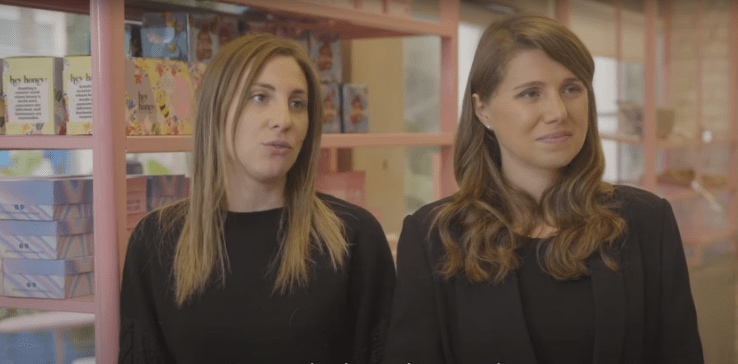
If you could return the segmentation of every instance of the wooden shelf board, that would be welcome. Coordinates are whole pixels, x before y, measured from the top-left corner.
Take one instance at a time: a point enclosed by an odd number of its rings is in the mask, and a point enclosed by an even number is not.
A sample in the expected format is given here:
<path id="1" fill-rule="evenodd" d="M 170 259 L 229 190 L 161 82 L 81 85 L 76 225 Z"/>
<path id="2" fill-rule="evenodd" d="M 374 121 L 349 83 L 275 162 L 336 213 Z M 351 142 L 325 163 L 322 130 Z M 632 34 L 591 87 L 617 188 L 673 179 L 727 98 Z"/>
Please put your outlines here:
<path id="1" fill-rule="evenodd" d="M 148 153 L 171 152 L 187 152 L 192 150 L 192 137 L 188 135 L 172 135 L 168 136 L 128 136 L 126 139 L 126 153 Z"/>
<path id="2" fill-rule="evenodd" d="M 35 310 L 52 311 L 78 312 L 85 313 L 95 313 L 94 296 L 85 296 L 68 299 L 53 299 L 12 297 L 0 296 L 0 307 L 7 308 L 18 308 Z"/>
<path id="3" fill-rule="evenodd" d="M 0 150 L 25 150 L 48 149 L 92 149 L 94 140 L 92 136 L 88 135 L 24 135 L 2 135 L 0 138 Z"/>
<path id="4" fill-rule="evenodd" d="M 261 9 L 270 12 L 279 12 L 301 18 L 310 17 L 324 19 L 330 19 L 334 23 L 348 23 L 352 25 L 354 34 L 348 37 L 368 37 L 393 35 L 397 36 L 412 35 L 435 35 L 447 37 L 455 36 L 456 31 L 455 27 L 447 26 L 437 23 L 421 20 L 407 16 L 377 13 L 357 9 L 301 0 L 287 0 L 283 1 L 267 0 L 225 0 L 230 3 Z"/>

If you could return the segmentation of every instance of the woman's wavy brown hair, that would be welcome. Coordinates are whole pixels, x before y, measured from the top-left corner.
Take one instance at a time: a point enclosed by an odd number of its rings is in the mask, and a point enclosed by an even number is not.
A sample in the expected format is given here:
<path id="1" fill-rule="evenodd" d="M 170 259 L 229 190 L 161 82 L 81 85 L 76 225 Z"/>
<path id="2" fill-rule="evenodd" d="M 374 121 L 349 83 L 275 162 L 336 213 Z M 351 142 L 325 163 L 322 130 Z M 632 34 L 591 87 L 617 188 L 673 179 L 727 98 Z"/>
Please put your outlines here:
<path id="1" fill-rule="evenodd" d="M 307 79 L 309 124 L 305 139 L 296 161 L 287 173 L 279 255 L 274 263 L 277 270 L 274 292 L 285 293 L 308 283 L 312 251 L 324 251 L 331 259 L 334 269 L 341 267 L 345 262 L 348 250 L 343 224 L 336 214 L 316 195 L 315 180 L 322 128 L 322 109 L 320 83 L 308 54 L 298 43 L 266 34 L 249 34 L 231 41 L 218 52 L 204 72 L 197 94 L 193 141 L 193 172 L 189 198 L 184 202 L 172 205 L 162 210 L 160 216 L 166 216 L 169 221 L 161 221 L 169 230 L 182 229 L 176 247 L 172 274 L 175 282 L 175 299 L 180 305 L 203 290 L 211 280 L 224 282 L 229 265 L 223 233 L 227 210 L 226 165 L 227 155 L 225 138 L 235 138 L 236 121 L 226 129 L 229 108 L 232 102 L 237 102 L 235 115 L 242 115 L 248 99 L 244 95 L 270 59 L 277 56 L 288 56 L 296 60 Z M 174 223 L 184 220 L 184 226 Z"/>
<path id="2" fill-rule="evenodd" d="M 446 255 L 439 270 L 446 279 L 460 272 L 472 281 L 502 281 L 521 264 L 515 250 L 525 243 L 523 238 L 544 222 L 556 227 L 558 231 L 538 247 L 539 258 L 545 271 L 558 280 L 576 279 L 590 274 L 585 260 L 594 252 L 599 252 L 610 269 L 618 269 L 616 262 L 608 254 L 607 248 L 626 230 L 625 220 L 616 213 L 617 204 L 612 198 L 613 186 L 602 181 L 605 163 L 597 125 L 597 114 L 592 83 L 595 62 L 584 44 L 567 28 L 551 19 L 535 15 L 519 14 L 506 17 L 490 25 L 482 35 L 475 54 L 466 87 L 454 149 L 454 174 L 460 190 L 438 208 L 433 223 L 438 229 Z M 472 95 L 477 93 L 481 100 L 488 100 L 494 93 L 505 75 L 507 64 L 519 51 L 541 49 L 550 57 L 570 70 L 585 84 L 588 93 L 589 115 L 587 135 L 582 149 L 562 171 L 551 187 L 544 191 L 539 202 L 529 194 L 507 182 L 502 172 L 499 144 L 493 132 L 487 131 L 475 114 Z"/>

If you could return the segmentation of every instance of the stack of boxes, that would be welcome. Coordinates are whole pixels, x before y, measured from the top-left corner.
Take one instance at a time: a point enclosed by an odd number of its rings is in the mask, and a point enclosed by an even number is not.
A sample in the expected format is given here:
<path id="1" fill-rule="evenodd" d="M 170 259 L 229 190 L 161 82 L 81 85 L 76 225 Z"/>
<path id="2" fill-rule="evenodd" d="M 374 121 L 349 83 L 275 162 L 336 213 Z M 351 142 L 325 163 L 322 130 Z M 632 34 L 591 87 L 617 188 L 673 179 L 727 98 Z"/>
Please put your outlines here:
<path id="1" fill-rule="evenodd" d="M 59 299 L 94 294 L 93 267 L 93 236 L 92 181 L 91 177 L 69 177 L 6 179 L 0 180 L 0 260 L 2 264 L 2 295 L 18 297 L 53 298 Z"/>
<path id="2" fill-rule="evenodd" d="M 188 196 L 189 190 L 189 179 L 182 175 L 153 175 L 147 177 L 147 204 L 148 212 L 175 202 Z"/>

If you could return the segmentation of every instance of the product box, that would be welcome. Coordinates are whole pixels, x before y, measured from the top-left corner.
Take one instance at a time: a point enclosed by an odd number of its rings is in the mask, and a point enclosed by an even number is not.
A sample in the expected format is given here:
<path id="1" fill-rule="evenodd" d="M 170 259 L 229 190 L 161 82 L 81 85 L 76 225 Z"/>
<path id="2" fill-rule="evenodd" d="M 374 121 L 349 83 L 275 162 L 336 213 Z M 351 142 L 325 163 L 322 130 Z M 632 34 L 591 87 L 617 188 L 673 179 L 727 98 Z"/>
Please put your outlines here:
<path id="1" fill-rule="evenodd" d="M 141 41 L 142 49 L 142 56 L 148 58 L 155 58 L 188 61 L 190 54 L 190 50 L 188 14 L 181 12 L 163 12 L 151 13 L 142 13 Z"/>
<path id="2" fill-rule="evenodd" d="M 365 173 L 362 171 L 349 171 L 347 172 L 322 172 L 317 174 L 316 179 L 316 189 L 321 192 L 325 193 L 363 207 L 365 206 Z"/>
<path id="3" fill-rule="evenodd" d="M 67 135 L 83 135 L 92 134 L 92 125 L 93 121 L 92 112 L 93 103 L 92 90 L 92 61 L 90 56 L 64 56 L 63 79 L 63 93 L 68 117 L 67 124 Z"/>
<path id="4" fill-rule="evenodd" d="M 223 46 L 232 40 L 240 36 L 241 32 L 238 18 L 234 16 L 220 15 L 217 19 L 217 30 L 216 32 L 218 36 L 218 48 Z"/>
<path id="5" fill-rule="evenodd" d="M 66 134 L 66 109 L 64 105 L 62 85 L 63 59 L 59 57 L 11 57 L 3 59 L 3 96 L 5 100 L 6 114 L 6 135 L 19 135 L 42 134 L 47 135 Z"/>
<path id="6" fill-rule="evenodd" d="M 5 134 L 5 118 L 6 111 L 4 98 L 3 87 L 3 71 L 4 67 L 0 66 L 0 136 Z M 0 64 L 2 64 L 2 58 L 0 58 Z"/>
<path id="7" fill-rule="evenodd" d="M 124 27 L 124 34 L 125 38 L 124 43 L 124 49 L 126 57 L 142 57 L 141 32 L 141 25 L 136 23 L 129 22 L 125 22 Z"/>
<path id="8" fill-rule="evenodd" d="M 91 217 L 93 216 L 93 206 L 91 203 L 83 204 L 47 205 L 23 204 L 6 204 L 0 203 L 0 219 L 5 220 L 41 220 L 45 221 Z"/>
<path id="9" fill-rule="evenodd" d="M 328 83 L 332 82 L 339 83 L 342 81 L 342 60 L 341 43 L 338 32 L 314 30 L 310 32 L 309 53 L 317 68 L 321 81 Z"/>
<path id="10" fill-rule="evenodd" d="M 22 235 L 18 236 L 9 235 L 5 236 L 0 236 L 0 257 L 7 258 L 59 259 L 66 259 L 79 257 L 93 254 L 94 247 L 93 240 L 93 233 L 86 233 L 59 237 Z"/>
<path id="11" fill-rule="evenodd" d="M 323 102 L 323 118 L 322 129 L 323 133 L 341 133 L 341 88 L 340 84 L 334 83 L 322 83 L 321 86 Z"/>
<path id="12" fill-rule="evenodd" d="M 129 58 L 126 62 L 126 135 L 175 135 L 192 133 L 192 119 L 194 111 L 194 86 L 191 79 L 190 70 L 187 63 L 180 61 L 146 58 Z"/>
<path id="13" fill-rule="evenodd" d="M 195 94 L 196 94 L 199 89 L 202 77 L 207 67 L 207 64 L 200 62 L 188 62 L 188 66 L 193 89 Z"/>
<path id="14" fill-rule="evenodd" d="M 310 51 L 310 31 L 297 27 L 293 25 L 267 21 L 249 21 L 246 23 L 247 33 L 266 33 L 276 35 L 283 38 L 294 40 L 299 44 L 309 53 Z"/>
<path id="15" fill-rule="evenodd" d="M 368 93 L 367 86 L 362 84 L 342 84 L 342 131 L 345 133 L 366 133 L 369 131 L 368 122 L 369 124 Z"/>
<path id="16" fill-rule="evenodd" d="M 93 265 L 93 256 L 87 256 L 73 259 L 50 260 L 42 259 L 8 258 L 3 259 L 3 295 L 7 296 L 62 299 L 94 294 Z"/>
<path id="17" fill-rule="evenodd" d="M 152 85 L 144 64 L 148 59 L 132 57 L 125 60 L 125 76 L 126 98 L 125 103 L 126 135 L 150 135 L 159 130 L 155 125 L 159 122 L 158 111 L 154 99 Z"/>
<path id="18" fill-rule="evenodd" d="M 172 203 L 188 196 L 189 188 L 189 183 L 187 178 L 183 175 L 156 175 L 152 176 L 148 176 L 147 194 L 148 194 L 147 202 L 149 211 L 153 210 L 168 204 Z"/>
<path id="19" fill-rule="evenodd" d="M 86 217 L 84 218 L 56 220 L 51 221 L 33 220 L 0 220 L 0 240 L 9 236 L 41 236 L 56 237 L 93 233 L 93 217 Z"/>
<path id="20" fill-rule="evenodd" d="M 412 16 L 412 0 L 385 0 L 385 13 L 387 14 L 404 16 L 408 16 L 408 17 Z"/>
<path id="21" fill-rule="evenodd" d="M 67 177 L 11 177 L 0 179 L 0 204 L 21 205 L 26 206 L 26 211 L 28 205 L 56 205 L 79 204 L 92 204 L 92 191 L 93 185 L 92 178 L 87 176 L 69 176 Z"/>
<path id="22" fill-rule="evenodd" d="M 126 181 L 127 191 L 127 214 L 146 213 L 147 211 L 147 176 L 128 176 Z"/>
<path id="23" fill-rule="evenodd" d="M 195 13 L 191 14 L 187 14 L 190 48 L 189 55 L 185 61 L 194 61 L 206 63 L 210 62 L 217 51 L 219 47 L 218 22 L 218 17 L 214 14 L 204 14 Z"/>

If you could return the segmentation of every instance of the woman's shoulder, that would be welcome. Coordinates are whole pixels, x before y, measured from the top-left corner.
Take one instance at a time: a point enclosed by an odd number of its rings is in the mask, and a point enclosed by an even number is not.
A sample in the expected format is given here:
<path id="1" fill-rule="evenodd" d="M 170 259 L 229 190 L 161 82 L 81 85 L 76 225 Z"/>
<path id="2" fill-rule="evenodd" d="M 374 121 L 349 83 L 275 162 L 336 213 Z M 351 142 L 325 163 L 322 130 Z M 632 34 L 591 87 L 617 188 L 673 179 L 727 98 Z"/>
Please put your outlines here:
<path id="1" fill-rule="evenodd" d="M 614 199 L 622 205 L 625 211 L 634 211 L 638 210 L 645 211 L 651 211 L 662 208 L 666 201 L 661 197 L 652 192 L 634 186 L 626 185 L 614 185 L 614 191 L 613 195 Z"/>
<path id="2" fill-rule="evenodd" d="M 449 196 L 429 203 L 424 205 L 417 209 L 414 213 L 410 214 L 407 218 L 413 220 L 418 224 L 425 226 L 430 225 L 438 212 L 438 210 L 452 201 L 453 196 Z"/>
<path id="3" fill-rule="evenodd" d="M 188 200 L 182 200 L 178 202 L 151 211 L 141 218 L 132 231 L 129 244 L 133 245 L 137 248 L 151 249 L 165 243 L 176 241 L 182 228 L 188 205 Z"/>
<path id="4" fill-rule="evenodd" d="M 317 195 L 344 223 L 348 228 L 355 227 L 376 228 L 381 226 L 375 216 L 365 208 L 339 198 L 319 192 Z"/>

